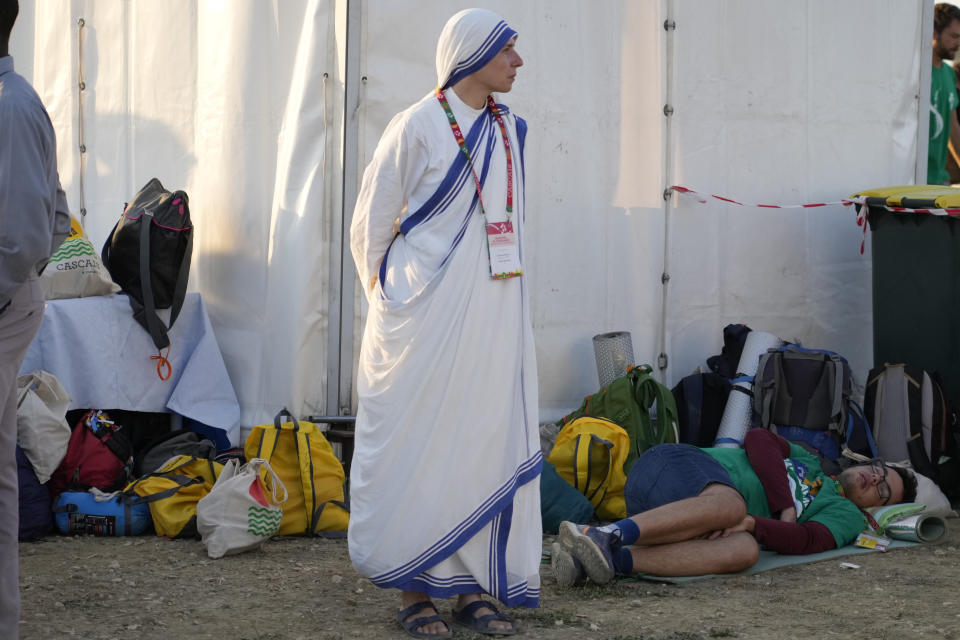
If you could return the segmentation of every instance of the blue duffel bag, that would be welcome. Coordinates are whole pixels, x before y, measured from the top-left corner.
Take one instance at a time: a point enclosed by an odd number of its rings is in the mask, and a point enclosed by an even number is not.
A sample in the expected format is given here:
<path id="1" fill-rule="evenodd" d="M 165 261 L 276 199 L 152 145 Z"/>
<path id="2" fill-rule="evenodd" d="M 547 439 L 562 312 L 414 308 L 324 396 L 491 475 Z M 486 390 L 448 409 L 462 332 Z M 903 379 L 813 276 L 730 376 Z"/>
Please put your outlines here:
<path id="1" fill-rule="evenodd" d="M 153 525 L 148 504 L 135 495 L 115 494 L 106 494 L 95 489 L 88 491 L 67 491 L 60 494 L 53 509 L 58 530 L 62 533 L 71 534 L 106 536 L 126 536 L 143 534 Z"/>

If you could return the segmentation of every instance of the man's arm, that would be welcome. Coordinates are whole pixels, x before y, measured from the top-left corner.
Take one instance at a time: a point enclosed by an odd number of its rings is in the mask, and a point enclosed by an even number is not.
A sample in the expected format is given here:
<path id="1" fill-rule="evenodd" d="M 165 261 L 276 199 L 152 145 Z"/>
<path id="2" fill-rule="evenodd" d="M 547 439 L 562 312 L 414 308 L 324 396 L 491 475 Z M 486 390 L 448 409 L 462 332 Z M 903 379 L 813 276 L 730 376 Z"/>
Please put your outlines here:
<path id="1" fill-rule="evenodd" d="M 957 161 L 960 150 L 960 122 L 958 119 L 956 108 L 950 111 L 950 134 L 948 144 L 948 153 Z M 958 162 L 958 166 L 960 166 L 960 162 Z"/>
<path id="2" fill-rule="evenodd" d="M 771 515 L 780 513 L 788 521 L 796 520 L 796 515 L 792 493 L 791 493 L 784 463 L 790 452 L 789 443 L 782 437 L 768 430 L 756 428 L 748 431 L 744 440 L 744 449 L 751 466 L 763 485 Z"/>
<path id="3" fill-rule="evenodd" d="M 748 515 L 743 528 L 752 533 L 760 544 L 779 553 L 793 555 L 800 555 L 824 551 L 836 547 L 834 537 L 826 526 L 816 522 L 796 523 L 797 515 L 783 460 L 790 454 L 790 445 L 784 438 L 765 429 L 751 429 L 745 437 L 744 448 L 751 465 L 764 487 L 770 512 L 779 515 L 779 520 Z"/>
<path id="4" fill-rule="evenodd" d="M 830 530 L 823 524 L 816 522 L 807 522 L 803 523 L 789 522 L 760 517 L 753 517 L 754 523 L 752 532 L 758 543 L 778 553 L 786 555 L 803 555 L 825 551 L 835 548 L 836 542 Z"/>

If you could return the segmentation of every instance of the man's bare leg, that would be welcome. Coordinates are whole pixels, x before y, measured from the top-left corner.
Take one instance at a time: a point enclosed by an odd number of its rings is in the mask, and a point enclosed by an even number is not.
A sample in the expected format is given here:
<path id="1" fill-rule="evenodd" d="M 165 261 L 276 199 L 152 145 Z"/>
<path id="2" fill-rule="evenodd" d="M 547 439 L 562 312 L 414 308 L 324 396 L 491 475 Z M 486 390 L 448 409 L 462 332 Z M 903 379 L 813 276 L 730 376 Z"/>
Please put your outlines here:
<path id="1" fill-rule="evenodd" d="M 664 505 L 630 517 L 637 525 L 640 531 L 640 538 L 633 544 L 640 545 L 660 545 L 693 540 L 717 531 L 736 526 L 746 517 L 746 506 L 744 500 L 738 491 L 726 485 L 714 483 L 707 486 L 697 496 Z"/>
<path id="2" fill-rule="evenodd" d="M 746 516 L 746 505 L 738 491 L 726 485 L 716 483 L 707 486 L 697 496 L 666 504 L 631 517 L 640 534 L 632 544 L 649 548 L 698 540 L 740 525 Z M 560 541 L 582 564 L 587 574 L 595 582 L 602 584 L 610 581 L 618 570 L 627 573 L 631 558 L 625 558 L 619 548 L 620 537 L 609 533 L 607 528 L 595 529 L 581 527 L 565 521 L 560 528 Z M 717 547 L 721 559 L 716 563 L 722 567 L 741 564 L 749 560 L 751 555 L 742 546 L 730 545 Z M 727 552 L 733 552 L 735 562 L 722 561 Z M 704 573 L 703 567 L 697 567 L 693 573 Z M 634 572 L 643 570 L 635 565 L 630 568 Z M 706 572 L 715 572 L 708 567 Z"/>
<path id="3" fill-rule="evenodd" d="M 751 534 L 742 531 L 711 540 L 703 539 L 693 540 L 642 547 L 629 547 L 633 560 L 633 572 L 664 576 L 685 576 L 711 574 L 733 573 L 747 569 L 757 562 L 759 552 L 757 543 Z"/>

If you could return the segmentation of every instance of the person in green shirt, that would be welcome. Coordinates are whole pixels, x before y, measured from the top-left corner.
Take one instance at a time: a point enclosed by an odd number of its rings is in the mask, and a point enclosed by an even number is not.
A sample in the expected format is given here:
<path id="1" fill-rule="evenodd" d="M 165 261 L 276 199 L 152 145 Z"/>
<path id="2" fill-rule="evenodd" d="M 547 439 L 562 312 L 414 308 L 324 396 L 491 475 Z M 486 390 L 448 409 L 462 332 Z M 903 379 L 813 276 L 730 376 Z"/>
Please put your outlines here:
<path id="1" fill-rule="evenodd" d="M 562 522 L 558 542 L 553 547 L 553 573 L 562 587 L 582 581 L 584 573 L 599 585 L 611 581 L 615 575 L 645 574 L 675 576 L 739 572 L 756 563 L 760 546 L 785 554 L 809 554 L 841 547 L 852 542 L 867 524 L 861 509 L 915 500 L 917 483 L 911 471 L 887 466 L 879 460 L 847 468 L 835 479 L 822 472 L 817 456 L 765 429 L 749 430 L 742 449 L 699 448 L 684 444 L 662 444 L 647 450 L 630 470 L 624 492 L 629 517 L 601 528 Z"/>
<path id="2" fill-rule="evenodd" d="M 950 183 L 950 177 L 946 167 L 949 148 L 951 143 L 955 151 L 960 152 L 960 125 L 957 118 L 956 110 L 958 99 L 954 69 L 948 64 L 944 64 L 943 60 L 952 60 L 960 47 L 960 8 L 948 3 L 938 3 L 935 7 L 933 40 L 932 45 L 932 61 L 927 179 L 928 184 L 944 185 Z"/>

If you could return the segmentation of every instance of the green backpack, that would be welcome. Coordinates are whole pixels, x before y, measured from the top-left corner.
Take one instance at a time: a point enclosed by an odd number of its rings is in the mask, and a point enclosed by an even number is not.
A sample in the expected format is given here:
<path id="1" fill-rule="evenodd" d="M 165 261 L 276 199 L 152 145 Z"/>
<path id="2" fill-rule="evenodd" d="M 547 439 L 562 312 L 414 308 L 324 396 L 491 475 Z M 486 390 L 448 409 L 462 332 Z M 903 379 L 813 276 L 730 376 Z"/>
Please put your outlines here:
<path id="1" fill-rule="evenodd" d="M 605 386 L 596 393 L 587 397 L 579 408 L 562 419 L 560 424 L 561 428 L 570 422 L 585 415 L 605 418 L 624 428 L 630 438 L 631 445 L 623 470 L 626 475 L 638 457 L 649 448 L 658 444 L 678 441 L 678 415 L 676 405 L 671 391 L 651 376 L 652 368 L 646 364 L 633 367 L 624 375 Z M 655 407 L 655 417 L 651 419 L 651 409 Z"/>

